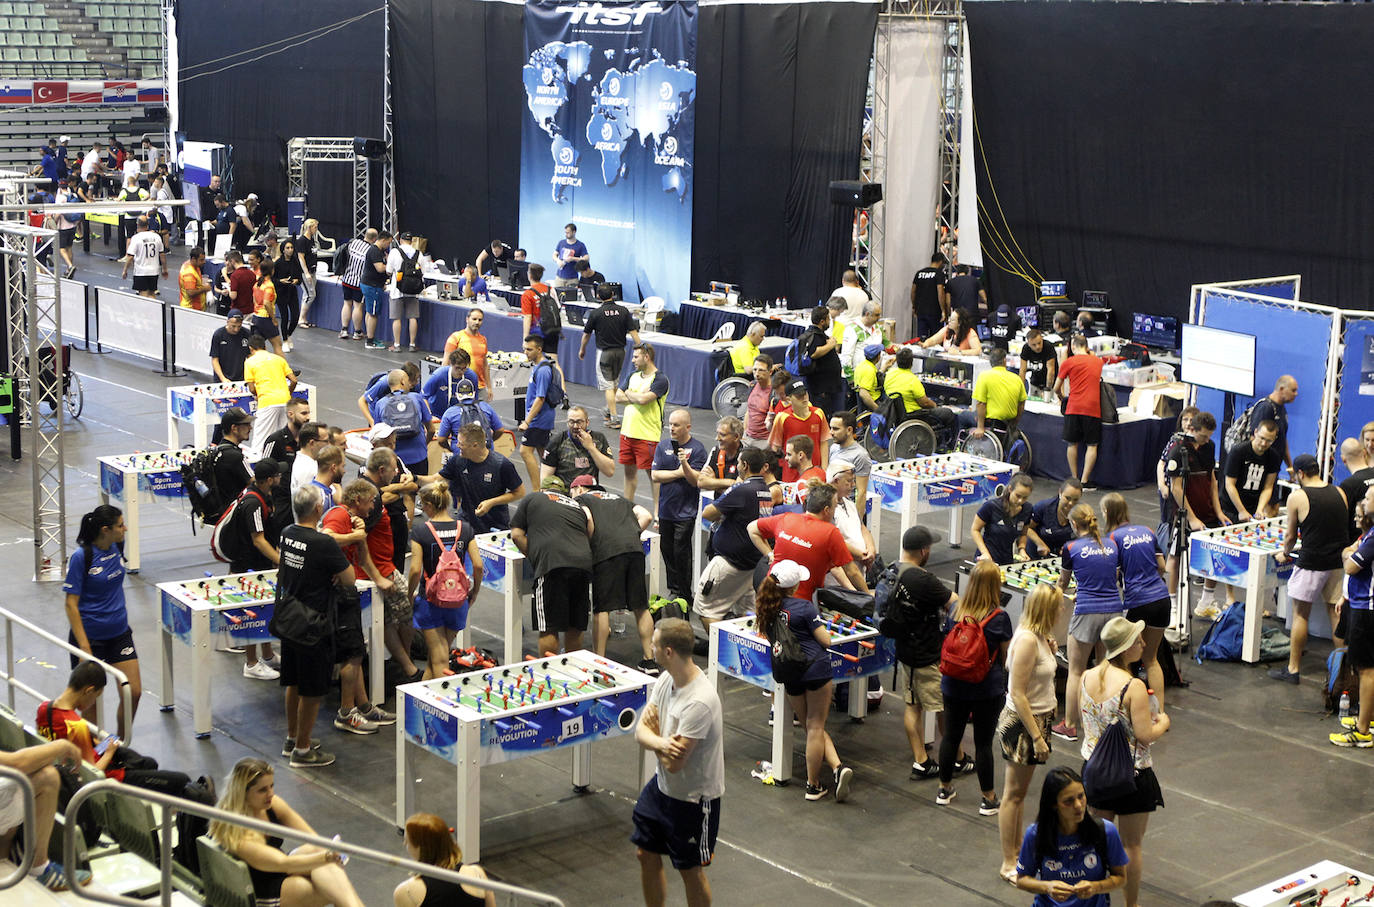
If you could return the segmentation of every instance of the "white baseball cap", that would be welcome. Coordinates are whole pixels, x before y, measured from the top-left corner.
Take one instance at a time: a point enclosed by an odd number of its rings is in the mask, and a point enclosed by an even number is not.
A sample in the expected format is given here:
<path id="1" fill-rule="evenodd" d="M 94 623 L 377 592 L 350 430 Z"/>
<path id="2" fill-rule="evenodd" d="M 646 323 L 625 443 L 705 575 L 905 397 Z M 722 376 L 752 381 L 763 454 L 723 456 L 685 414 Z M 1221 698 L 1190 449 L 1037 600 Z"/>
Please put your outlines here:
<path id="1" fill-rule="evenodd" d="M 367 433 L 367 440 L 374 442 L 385 439 L 393 435 L 395 430 L 393 426 L 388 423 L 380 422 L 374 425 Z"/>
<path id="2" fill-rule="evenodd" d="M 66 135 L 62 135 L 59 140 L 60 143 L 68 143 L 70 140 L 70 136 Z"/>
<path id="3" fill-rule="evenodd" d="M 803 565 L 791 560 L 782 560 L 773 564 L 769 571 L 769 575 L 773 577 L 779 586 L 783 588 L 793 588 L 810 577 L 809 569 Z"/>
<path id="4" fill-rule="evenodd" d="M 258 195 L 255 193 L 249 193 L 246 198 L 256 201 L 259 199 Z"/>

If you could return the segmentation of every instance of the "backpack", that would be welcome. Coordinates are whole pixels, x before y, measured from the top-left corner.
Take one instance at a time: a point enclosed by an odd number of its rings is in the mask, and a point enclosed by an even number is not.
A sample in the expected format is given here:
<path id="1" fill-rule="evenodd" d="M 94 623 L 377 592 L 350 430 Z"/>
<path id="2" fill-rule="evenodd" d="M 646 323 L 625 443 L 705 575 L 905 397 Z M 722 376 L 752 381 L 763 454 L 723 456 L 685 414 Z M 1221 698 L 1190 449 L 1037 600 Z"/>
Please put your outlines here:
<path id="1" fill-rule="evenodd" d="M 393 392 L 382 401 L 380 420 L 392 426 L 398 439 L 407 440 L 420 436 L 424 430 L 420 410 L 410 392 Z"/>
<path id="2" fill-rule="evenodd" d="M 566 394 L 559 378 L 557 370 L 553 368 L 552 364 L 546 361 L 536 368 L 545 367 L 549 369 L 550 374 L 545 397 L 545 403 L 547 407 L 556 408 L 560 406 L 566 398 Z"/>
<path id="3" fill-rule="evenodd" d="M 474 424 L 480 425 L 485 434 L 487 445 L 490 449 L 493 442 L 493 435 L 490 420 L 485 411 L 477 403 L 465 404 L 454 403 L 450 408 L 459 407 L 460 421 L 457 427 L 460 428 L 465 425 Z M 457 434 L 456 427 L 453 434 Z"/>
<path id="4" fill-rule="evenodd" d="M 347 269 L 350 256 L 349 248 L 351 244 L 350 242 L 343 242 L 338 245 L 333 257 L 331 270 L 333 274 L 341 277 Z"/>
<path id="5" fill-rule="evenodd" d="M 425 598 L 430 604 L 444 608 L 455 608 L 467 603 L 471 582 L 458 549 L 458 540 L 461 536 L 462 524 L 460 520 L 457 524 L 457 533 L 453 547 L 446 547 L 439 538 L 432 524 L 428 524 L 435 541 L 439 545 L 440 553 L 434 573 L 425 582 Z"/>
<path id="6" fill-rule="evenodd" d="M 969 683 L 978 683 L 986 678 L 992 663 L 992 658 L 987 645 L 984 631 L 990 620 L 1002 611 L 996 607 L 979 623 L 968 617 L 961 618 L 951 629 L 942 642 L 939 666 L 942 675 Z"/>
<path id="7" fill-rule="evenodd" d="M 196 517 L 205 525 L 216 524 L 228 505 L 222 499 L 215 474 L 215 467 L 224 448 L 234 445 L 223 443 L 198 451 L 180 470 L 184 486 L 191 505 L 193 533 Z"/>
<path id="8" fill-rule="evenodd" d="M 413 257 L 407 257 L 404 252 L 399 250 L 402 262 L 397 274 L 397 288 L 403 295 L 412 296 L 421 294 L 425 288 L 425 283 L 419 263 L 421 253 L 417 248 Z"/>
<path id="9" fill-rule="evenodd" d="M 540 310 L 539 325 L 541 333 L 546 337 L 560 332 L 563 328 L 563 320 L 561 306 L 557 299 L 549 293 L 540 293 L 537 297 Z M 550 351 L 556 354 L 557 350 Z"/>
<path id="10" fill-rule="evenodd" d="M 1252 417 L 1256 409 L 1268 397 L 1260 397 L 1251 403 L 1228 427 L 1222 439 L 1222 453 L 1227 454 L 1235 446 L 1248 440 L 1251 433 L 1250 426 Z"/>
<path id="11" fill-rule="evenodd" d="M 1353 714 L 1359 707 L 1359 683 L 1358 676 L 1350 662 L 1347 648 L 1340 648 L 1331 652 L 1327 659 L 1327 678 L 1323 694 L 1323 701 L 1326 712 L 1336 714 L 1339 710 L 1339 701 L 1343 692 L 1350 696 L 1350 705 Z"/>
<path id="12" fill-rule="evenodd" d="M 1194 659 L 1200 664 L 1205 660 L 1232 661 L 1240 660 L 1244 635 L 1245 615 L 1246 604 L 1242 601 L 1238 601 L 1223 612 L 1207 631 L 1197 649 Z"/>
<path id="13" fill-rule="evenodd" d="M 238 507 L 247 494 L 255 494 L 262 504 L 264 517 L 268 516 L 269 510 L 267 502 L 258 491 L 250 486 L 224 510 L 224 512 L 215 523 L 210 536 L 210 551 L 217 561 L 231 563 L 249 553 L 238 549 L 238 544 L 241 540 L 236 532 L 232 532 L 232 522 L 238 511 Z"/>
<path id="14" fill-rule="evenodd" d="M 795 376 L 802 376 L 811 374 L 814 370 L 814 363 L 811 353 L 811 346 L 809 340 L 812 333 L 809 329 L 789 343 L 784 355 L 784 367 L 787 372 Z"/>
<path id="15" fill-rule="evenodd" d="M 773 619 L 768 633 L 772 646 L 772 664 L 774 676 L 786 676 L 798 673 L 807 666 L 809 662 L 789 625 L 789 615 L 785 609 L 780 609 Z"/>
<path id="16" fill-rule="evenodd" d="M 176 818 L 176 841 L 172 850 L 173 861 L 196 875 L 200 875 L 199 852 L 196 843 L 198 837 L 209 833 L 209 819 L 189 812 L 178 810 Z M 202 775 L 198 780 L 186 784 L 179 795 L 184 799 L 206 806 L 214 807 L 217 799 L 213 780 Z"/>
<path id="17" fill-rule="evenodd" d="M 894 604 L 893 596 L 898 588 L 898 581 L 902 572 L 910 565 L 899 562 L 893 562 L 885 567 L 878 576 L 874 589 L 874 617 L 879 623 L 879 632 L 886 636 L 893 635 L 883 631 L 881 625 L 884 619 L 888 617 L 890 607 Z"/>
<path id="18" fill-rule="evenodd" d="M 1100 735 L 1091 755 L 1084 765 L 1082 776 L 1082 783 L 1089 800 L 1099 802 L 1129 795 L 1135 792 L 1137 788 L 1133 749 L 1124 725 L 1129 718 L 1124 711 L 1124 698 L 1130 682 L 1123 688 L 1118 701 L 1116 718 Z"/>

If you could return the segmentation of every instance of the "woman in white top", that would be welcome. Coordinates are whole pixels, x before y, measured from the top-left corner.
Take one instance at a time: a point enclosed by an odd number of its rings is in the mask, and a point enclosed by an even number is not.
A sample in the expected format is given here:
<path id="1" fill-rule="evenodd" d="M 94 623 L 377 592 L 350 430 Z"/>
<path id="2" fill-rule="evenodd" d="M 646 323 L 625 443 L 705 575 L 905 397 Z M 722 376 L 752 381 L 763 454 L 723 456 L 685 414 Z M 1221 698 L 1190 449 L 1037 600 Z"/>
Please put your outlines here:
<path id="1" fill-rule="evenodd" d="M 1166 713 L 1155 713 L 1145 683 L 1128 672 L 1128 666 L 1142 657 L 1145 646 L 1142 635 L 1146 623 L 1116 616 L 1104 626 L 1100 636 L 1107 652 L 1104 661 L 1084 673 L 1081 690 L 1082 757 L 1086 760 L 1090 758 L 1100 736 L 1119 716 L 1133 749 L 1136 772 L 1136 792 L 1108 801 L 1088 802 L 1096 816 L 1113 821 L 1118 829 L 1128 857 L 1125 899 L 1127 907 L 1136 907 L 1142 878 L 1142 844 L 1150 813 L 1163 804 L 1160 787 L 1152 767 L 1150 745 L 1170 729 L 1170 719 Z"/>
<path id="2" fill-rule="evenodd" d="M 1008 688 L 1005 707 L 999 719 L 997 732 L 1006 766 L 999 819 L 1002 859 L 999 875 L 1010 884 L 1016 885 L 1016 864 L 1022 840 L 1022 816 L 1024 800 L 1036 766 L 1046 762 L 1051 750 L 1049 739 L 1057 704 L 1054 682 L 1057 644 L 1054 633 L 1064 601 L 1063 593 L 1053 584 L 1040 584 L 1027 598 L 1018 627 L 1010 642 L 1007 658 Z"/>

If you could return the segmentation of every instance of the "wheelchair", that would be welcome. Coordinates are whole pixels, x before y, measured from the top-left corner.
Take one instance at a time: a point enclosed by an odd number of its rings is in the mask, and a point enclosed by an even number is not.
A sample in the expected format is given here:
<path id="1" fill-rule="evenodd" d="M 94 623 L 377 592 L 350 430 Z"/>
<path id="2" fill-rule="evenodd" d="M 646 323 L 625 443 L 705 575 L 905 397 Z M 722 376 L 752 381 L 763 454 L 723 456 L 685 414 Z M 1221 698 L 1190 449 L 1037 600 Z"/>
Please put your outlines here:
<path id="1" fill-rule="evenodd" d="M 879 415 L 877 425 L 873 424 L 875 413 L 867 412 L 857 417 L 863 429 L 861 442 L 873 461 L 899 460 L 928 456 L 936 452 L 937 436 L 934 428 L 918 416 L 909 417 L 889 432 Z"/>
<path id="2" fill-rule="evenodd" d="M 956 450 L 976 456 L 1008 463 L 1016 467 L 1019 471 L 1029 473 L 1032 461 L 1032 452 L 1029 440 L 1016 424 L 988 418 L 985 423 L 985 431 L 982 438 L 973 437 L 971 430 L 960 431 L 955 446 Z"/>
<path id="3" fill-rule="evenodd" d="M 57 394 L 46 393 L 42 401 L 54 410 L 59 406 L 63 406 L 72 419 L 78 419 L 84 407 L 84 394 L 79 376 L 70 369 L 71 344 L 63 344 L 57 348 L 45 347 L 40 350 L 43 383 L 47 385 L 57 384 Z M 54 382 L 54 368 L 60 369 L 60 373 L 56 376 L 58 380 Z"/>
<path id="4" fill-rule="evenodd" d="M 748 398 L 754 383 L 745 377 L 727 377 L 718 383 L 712 394 L 712 410 L 721 418 L 732 416 L 744 420 L 746 416 Z"/>

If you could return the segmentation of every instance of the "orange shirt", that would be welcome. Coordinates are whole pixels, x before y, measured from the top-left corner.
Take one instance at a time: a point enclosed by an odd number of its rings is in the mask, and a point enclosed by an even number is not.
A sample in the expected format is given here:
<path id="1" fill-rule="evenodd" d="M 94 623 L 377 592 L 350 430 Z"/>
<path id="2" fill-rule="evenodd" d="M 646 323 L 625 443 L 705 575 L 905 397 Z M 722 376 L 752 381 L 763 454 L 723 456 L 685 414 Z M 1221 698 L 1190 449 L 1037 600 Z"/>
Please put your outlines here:
<path id="1" fill-rule="evenodd" d="M 204 310 L 205 293 L 193 297 L 188 294 L 201 288 L 202 272 L 189 260 L 181 266 L 179 273 L 180 305 L 200 311 Z"/>
<path id="2" fill-rule="evenodd" d="M 790 411 L 779 413 L 775 419 L 769 442 L 785 451 L 787 441 L 794 437 L 808 436 L 813 442 L 813 460 L 819 463 L 823 444 L 829 445 L 829 430 L 828 419 L 820 409 L 813 405 L 807 417 L 803 419 Z M 796 482 L 799 477 L 798 472 L 784 461 L 781 479 L 785 482 Z"/>
<path id="3" fill-rule="evenodd" d="M 478 376 L 479 388 L 486 388 L 488 384 L 488 376 L 486 359 L 488 347 L 486 338 L 482 333 L 471 334 L 465 329 L 452 333 L 445 345 L 445 356 L 454 349 L 461 348 L 468 352 L 471 359 L 471 367 Z"/>
<path id="4" fill-rule="evenodd" d="M 276 293 L 275 286 L 270 280 L 264 283 L 255 283 L 253 291 L 254 303 L 254 316 L 259 317 L 269 317 L 275 315 L 276 303 Z"/>

